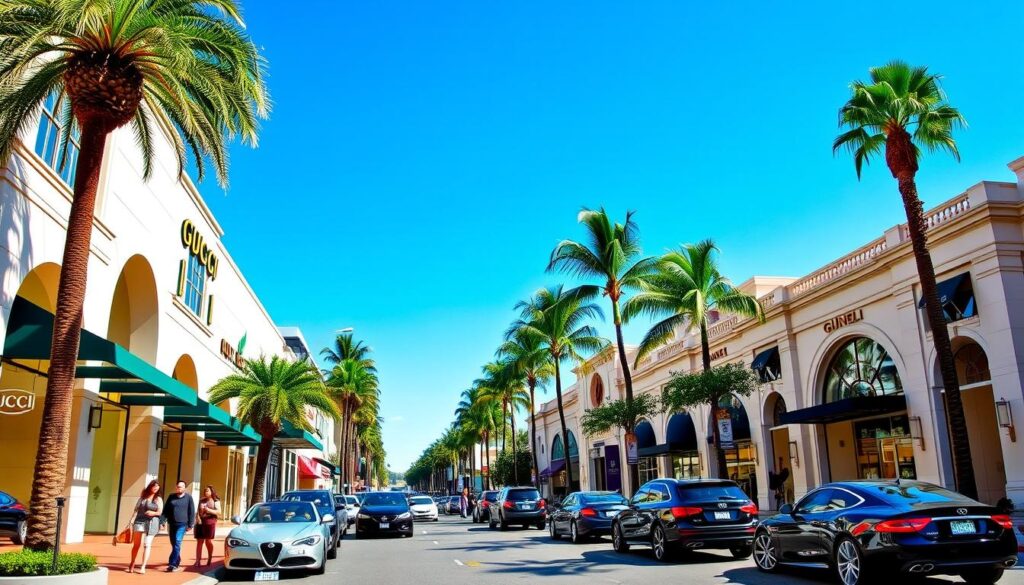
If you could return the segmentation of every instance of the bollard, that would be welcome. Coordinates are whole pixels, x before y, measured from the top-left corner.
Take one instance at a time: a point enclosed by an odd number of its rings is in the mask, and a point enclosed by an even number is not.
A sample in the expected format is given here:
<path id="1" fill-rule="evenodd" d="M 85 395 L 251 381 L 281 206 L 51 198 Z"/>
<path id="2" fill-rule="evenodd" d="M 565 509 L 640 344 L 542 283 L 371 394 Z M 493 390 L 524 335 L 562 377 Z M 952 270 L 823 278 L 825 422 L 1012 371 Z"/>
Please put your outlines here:
<path id="1" fill-rule="evenodd" d="M 53 557 L 51 567 L 51 573 L 56 575 L 57 569 L 57 564 L 60 548 L 62 517 L 62 513 L 65 501 L 65 497 L 56 497 L 57 511 L 57 519 L 55 535 L 55 543 L 53 551 Z"/>

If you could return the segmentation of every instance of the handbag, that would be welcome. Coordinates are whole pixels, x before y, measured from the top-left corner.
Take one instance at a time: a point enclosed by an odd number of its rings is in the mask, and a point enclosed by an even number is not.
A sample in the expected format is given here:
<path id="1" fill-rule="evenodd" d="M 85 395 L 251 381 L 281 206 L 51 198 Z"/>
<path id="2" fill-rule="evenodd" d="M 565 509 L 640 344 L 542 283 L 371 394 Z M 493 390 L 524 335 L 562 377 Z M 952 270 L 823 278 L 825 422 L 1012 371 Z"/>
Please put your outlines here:
<path id="1" fill-rule="evenodd" d="M 114 537 L 112 544 L 115 546 L 120 543 L 121 544 L 128 544 L 132 542 L 133 538 L 133 528 L 131 524 L 129 524 Z"/>

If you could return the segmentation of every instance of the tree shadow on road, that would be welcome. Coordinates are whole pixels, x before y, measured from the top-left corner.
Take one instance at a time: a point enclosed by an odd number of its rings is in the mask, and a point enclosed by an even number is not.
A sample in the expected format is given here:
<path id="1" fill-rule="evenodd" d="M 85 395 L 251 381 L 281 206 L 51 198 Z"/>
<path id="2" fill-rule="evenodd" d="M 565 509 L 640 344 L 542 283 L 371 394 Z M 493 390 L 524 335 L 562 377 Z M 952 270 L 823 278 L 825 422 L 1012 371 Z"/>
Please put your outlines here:
<path id="1" fill-rule="evenodd" d="M 827 584 L 832 585 L 837 582 L 834 577 L 834 573 L 829 570 L 797 567 L 782 567 L 776 574 L 767 574 L 760 571 L 754 566 L 726 569 L 718 577 L 726 579 L 725 583 L 734 583 L 742 585 L 762 585 L 781 582 L 788 583 L 805 583 L 809 585 Z M 922 580 L 913 582 L 922 585 L 951 585 L 955 582 L 952 577 L 932 577 Z M 892 581 L 885 579 L 881 581 L 887 583 Z"/>

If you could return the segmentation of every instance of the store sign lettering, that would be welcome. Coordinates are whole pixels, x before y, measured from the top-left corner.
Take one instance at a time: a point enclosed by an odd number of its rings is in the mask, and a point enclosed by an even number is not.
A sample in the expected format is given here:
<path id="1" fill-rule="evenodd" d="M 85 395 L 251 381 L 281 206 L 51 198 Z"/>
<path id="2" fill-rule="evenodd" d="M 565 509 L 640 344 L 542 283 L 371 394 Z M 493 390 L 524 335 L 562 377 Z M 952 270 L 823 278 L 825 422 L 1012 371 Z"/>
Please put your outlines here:
<path id="1" fill-rule="evenodd" d="M 18 389 L 6 389 L 0 391 L 0 414 L 9 415 L 18 415 L 28 413 L 34 409 L 36 401 L 35 395 L 31 392 Z"/>
<path id="2" fill-rule="evenodd" d="M 727 347 L 723 347 L 710 353 L 710 360 L 713 361 L 720 359 L 728 355 Z"/>
<path id="3" fill-rule="evenodd" d="M 237 367 L 241 369 L 245 366 L 245 361 L 242 355 L 241 351 L 237 351 L 227 340 L 222 339 L 220 345 L 220 349 L 222 356 L 229 360 L 231 362 Z"/>
<path id="4" fill-rule="evenodd" d="M 840 328 L 860 321 L 864 319 L 863 309 L 856 309 L 832 318 L 824 323 L 824 330 L 827 334 Z"/>
<path id="5" fill-rule="evenodd" d="M 205 267 L 212 280 L 216 278 L 219 265 L 219 260 L 210 247 L 206 244 L 205 239 L 191 220 L 187 219 L 183 221 L 181 229 L 181 238 L 183 246 L 189 249 L 190 252 L 197 257 L 201 265 Z"/>

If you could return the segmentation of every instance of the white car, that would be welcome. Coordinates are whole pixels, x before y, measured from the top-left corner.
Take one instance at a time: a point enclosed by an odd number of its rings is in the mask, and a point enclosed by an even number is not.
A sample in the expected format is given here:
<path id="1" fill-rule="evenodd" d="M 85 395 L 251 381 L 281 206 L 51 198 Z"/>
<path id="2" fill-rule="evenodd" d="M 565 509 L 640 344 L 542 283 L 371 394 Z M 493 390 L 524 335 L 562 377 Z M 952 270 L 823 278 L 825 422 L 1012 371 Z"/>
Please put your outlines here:
<path id="1" fill-rule="evenodd" d="M 348 525 L 350 526 L 354 524 L 360 508 L 360 501 L 356 496 L 352 495 L 335 494 L 335 498 L 337 506 L 344 506 L 346 510 L 348 519 Z"/>
<path id="2" fill-rule="evenodd" d="M 409 499 L 410 508 L 413 514 L 414 521 L 438 521 L 439 514 L 437 506 L 433 499 L 427 496 L 414 496 Z"/>

